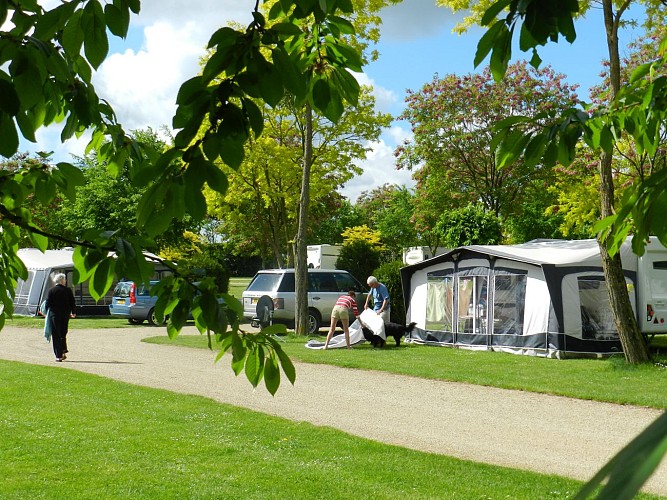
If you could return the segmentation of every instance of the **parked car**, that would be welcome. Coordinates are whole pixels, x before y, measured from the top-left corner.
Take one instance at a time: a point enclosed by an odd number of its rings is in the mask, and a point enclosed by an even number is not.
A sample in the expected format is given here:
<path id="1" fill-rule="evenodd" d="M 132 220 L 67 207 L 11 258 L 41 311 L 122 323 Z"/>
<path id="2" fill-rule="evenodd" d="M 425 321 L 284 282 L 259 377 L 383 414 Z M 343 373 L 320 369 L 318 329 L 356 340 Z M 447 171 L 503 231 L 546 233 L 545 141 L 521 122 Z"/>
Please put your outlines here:
<path id="1" fill-rule="evenodd" d="M 360 312 L 366 299 L 367 289 L 353 276 L 349 272 L 341 270 L 308 269 L 308 298 L 309 334 L 316 334 L 322 326 L 326 326 L 330 324 L 332 310 L 339 296 L 350 290 L 357 292 L 356 300 Z M 254 277 L 242 295 L 242 300 L 244 308 L 244 318 L 251 321 L 257 317 L 257 304 L 264 295 L 271 298 L 273 305 L 273 322 L 284 323 L 293 327 L 295 316 L 295 278 L 294 269 L 273 269 L 271 270 L 260 270 Z"/>
<path id="2" fill-rule="evenodd" d="M 151 281 L 149 287 L 142 283 L 138 285 L 131 281 L 120 281 L 115 288 L 109 310 L 111 316 L 126 318 L 131 324 L 140 324 L 147 320 L 150 325 L 158 325 L 154 310 L 157 300 L 157 296 L 150 296 L 150 288 L 159 282 L 157 281 Z"/>

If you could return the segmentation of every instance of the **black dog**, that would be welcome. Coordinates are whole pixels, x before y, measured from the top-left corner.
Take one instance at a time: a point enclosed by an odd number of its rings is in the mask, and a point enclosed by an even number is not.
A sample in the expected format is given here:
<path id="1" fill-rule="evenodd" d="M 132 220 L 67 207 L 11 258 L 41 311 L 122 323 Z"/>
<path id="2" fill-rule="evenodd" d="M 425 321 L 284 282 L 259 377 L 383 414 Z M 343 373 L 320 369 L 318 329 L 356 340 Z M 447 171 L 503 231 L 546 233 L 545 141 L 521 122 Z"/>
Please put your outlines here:
<path id="1" fill-rule="evenodd" d="M 400 347 L 400 339 L 407 333 L 411 332 L 416 324 L 415 321 L 406 326 L 396 323 L 389 322 L 384 324 L 386 337 L 393 337 L 396 343 L 396 347 Z M 366 340 L 369 341 L 374 348 L 385 346 L 385 340 L 379 336 L 374 334 L 372 331 L 364 326 L 362 326 L 362 332 Z"/>

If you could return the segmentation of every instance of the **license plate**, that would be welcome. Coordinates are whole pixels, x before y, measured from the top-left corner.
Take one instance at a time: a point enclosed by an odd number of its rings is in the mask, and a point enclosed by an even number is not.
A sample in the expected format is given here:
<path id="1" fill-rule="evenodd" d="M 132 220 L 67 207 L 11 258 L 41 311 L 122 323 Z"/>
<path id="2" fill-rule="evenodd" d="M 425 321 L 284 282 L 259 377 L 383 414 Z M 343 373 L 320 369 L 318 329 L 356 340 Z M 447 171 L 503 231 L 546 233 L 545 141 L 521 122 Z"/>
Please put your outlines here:
<path id="1" fill-rule="evenodd" d="M 120 299 L 116 301 L 117 305 L 124 305 L 125 303 L 125 299 Z"/>

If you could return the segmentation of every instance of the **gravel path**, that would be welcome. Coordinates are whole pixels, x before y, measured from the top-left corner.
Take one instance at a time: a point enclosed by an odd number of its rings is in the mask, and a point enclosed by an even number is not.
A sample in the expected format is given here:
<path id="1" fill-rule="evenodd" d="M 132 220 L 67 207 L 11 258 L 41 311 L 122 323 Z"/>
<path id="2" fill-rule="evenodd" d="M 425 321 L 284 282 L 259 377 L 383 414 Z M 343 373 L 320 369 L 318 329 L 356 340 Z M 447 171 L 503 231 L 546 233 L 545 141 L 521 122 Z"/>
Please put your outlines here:
<path id="1" fill-rule="evenodd" d="M 0 333 L 0 358 L 81 371 L 140 385 L 205 396 L 221 402 L 295 420 L 336 428 L 351 434 L 400 446 L 477 461 L 587 480 L 613 455 L 660 414 L 657 410 L 587 401 L 457 383 L 441 382 L 361 370 L 297 363 L 297 383 L 293 386 L 284 380 L 276 396 L 272 397 L 262 385 L 255 391 L 243 376 L 234 377 L 228 357 L 214 364 L 215 353 L 206 350 L 148 344 L 140 341 L 142 337 L 159 334 L 161 330 L 144 327 L 133 329 L 73 330 L 67 335 L 70 351 L 67 362 L 55 364 L 51 347 L 39 331 L 6 327 Z M 646 490 L 667 496 L 667 464 L 663 463 L 647 485 Z M 184 334 L 195 333 L 194 327 L 186 327 Z"/>

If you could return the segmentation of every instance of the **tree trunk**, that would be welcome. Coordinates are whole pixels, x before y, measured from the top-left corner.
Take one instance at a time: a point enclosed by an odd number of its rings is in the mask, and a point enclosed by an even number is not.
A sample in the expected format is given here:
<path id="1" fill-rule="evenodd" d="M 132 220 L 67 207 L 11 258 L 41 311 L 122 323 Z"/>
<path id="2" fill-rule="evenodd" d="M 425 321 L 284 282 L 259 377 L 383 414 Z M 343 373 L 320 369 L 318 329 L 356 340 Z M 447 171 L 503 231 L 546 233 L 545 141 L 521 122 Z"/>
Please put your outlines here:
<path id="1" fill-rule="evenodd" d="M 608 289 L 609 297 L 615 323 L 622 345 L 626 361 L 632 364 L 637 364 L 649 362 L 651 358 L 647 345 L 641 333 L 631 306 L 622 267 L 620 253 L 611 258 L 604 243 L 598 238 L 603 268 Z M 610 65 L 610 89 L 609 98 L 611 103 L 620 89 L 620 61 L 618 41 L 618 21 L 630 2 L 623 3 L 615 17 L 612 0 L 603 0 L 603 10 Z M 612 171 L 612 155 L 603 151 L 599 162 L 601 209 L 601 217 L 604 218 L 613 214 L 614 190 Z"/>
<path id="2" fill-rule="evenodd" d="M 311 167 L 313 151 L 312 138 L 312 107 L 307 102 L 305 113 L 304 156 L 301 194 L 299 208 L 297 233 L 295 241 L 295 329 L 296 335 L 308 335 L 309 327 L 308 323 L 307 270 L 307 254 L 306 235 L 310 197 L 309 191 Z"/>

